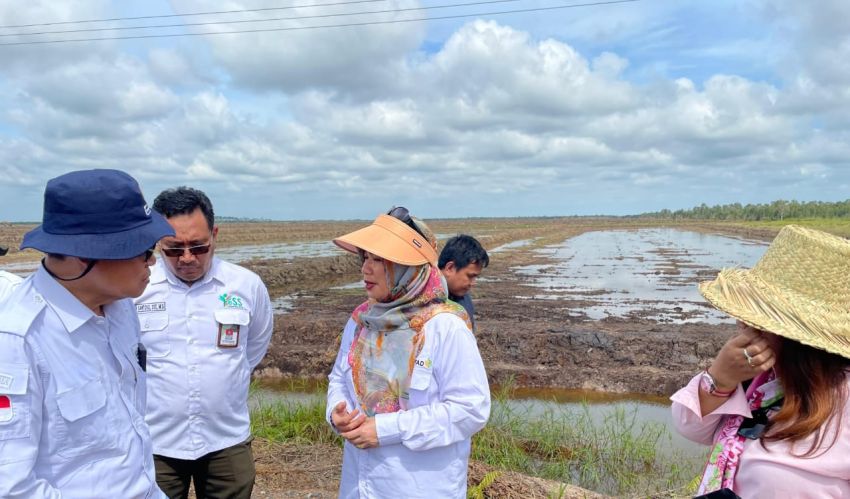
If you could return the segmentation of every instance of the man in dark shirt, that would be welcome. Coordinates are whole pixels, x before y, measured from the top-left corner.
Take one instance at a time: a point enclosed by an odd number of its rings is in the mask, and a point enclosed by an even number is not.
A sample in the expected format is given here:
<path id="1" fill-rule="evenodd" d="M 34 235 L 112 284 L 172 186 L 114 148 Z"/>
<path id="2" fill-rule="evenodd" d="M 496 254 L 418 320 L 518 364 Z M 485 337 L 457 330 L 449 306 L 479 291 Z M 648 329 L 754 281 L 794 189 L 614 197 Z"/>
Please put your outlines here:
<path id="1" fill-rule="evenodd" d="M 481 272 L 489 265 L 489 258 L 486 251 L 476 239 L 468 235 L 461 234 L 450 239 L 445 245 L 439 257 L 438 265 L 447 282 L 450 299 L 462 305 L 466 310 L 474 327 L 474 307 L 469 293 Z"/>

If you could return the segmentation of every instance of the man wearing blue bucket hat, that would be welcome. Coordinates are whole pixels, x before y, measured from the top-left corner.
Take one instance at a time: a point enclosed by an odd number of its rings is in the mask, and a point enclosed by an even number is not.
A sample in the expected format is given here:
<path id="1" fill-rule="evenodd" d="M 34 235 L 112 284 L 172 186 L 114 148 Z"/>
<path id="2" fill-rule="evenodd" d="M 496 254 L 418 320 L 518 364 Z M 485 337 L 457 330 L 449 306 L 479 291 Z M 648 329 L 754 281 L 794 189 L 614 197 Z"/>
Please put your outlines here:
<path id="1" fill-rule="evenodd" d="M 131 298 L 140 295 L 148 283 L 155 245 L 160 238 L 175 234 L 164 218 L 149 209 L 135 179 L 117 170 L 89 170 L 72 172 L 50 180 L 45 189 L 43 223 L 25 235 L 21 248 L 34 248 L 47 254 L 38 270 L 23 282 L 0 307 L 0 497 L 87 497 L 158 498 L 165 497 L 156 484 L 151 439 L 144 418 L 146 399 L 145 374 L 139 359 L 139 324 Z"/>

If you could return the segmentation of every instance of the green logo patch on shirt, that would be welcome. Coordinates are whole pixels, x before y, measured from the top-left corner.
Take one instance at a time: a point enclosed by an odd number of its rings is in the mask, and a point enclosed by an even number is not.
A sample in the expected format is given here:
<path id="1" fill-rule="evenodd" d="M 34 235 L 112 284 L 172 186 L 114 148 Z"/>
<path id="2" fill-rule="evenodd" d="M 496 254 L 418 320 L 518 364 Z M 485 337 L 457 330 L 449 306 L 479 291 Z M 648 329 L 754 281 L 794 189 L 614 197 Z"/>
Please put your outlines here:
<path id="1" fill-rule="evenodd" d="M 225 293 L 221 295 L 220 294 L 219 299 L 225 308 L 237 308 L 242 309 L 244 308 L 242 298 L 231 294 Z"/>

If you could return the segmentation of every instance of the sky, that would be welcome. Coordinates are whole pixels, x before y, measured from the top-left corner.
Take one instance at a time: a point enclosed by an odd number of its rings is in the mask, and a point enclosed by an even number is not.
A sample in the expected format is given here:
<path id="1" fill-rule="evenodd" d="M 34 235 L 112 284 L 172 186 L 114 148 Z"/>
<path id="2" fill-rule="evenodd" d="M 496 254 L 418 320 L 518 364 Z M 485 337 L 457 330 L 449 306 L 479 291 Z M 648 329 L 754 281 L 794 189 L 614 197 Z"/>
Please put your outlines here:
<path id="1" fill-rule="evenodd" d="M 116 167 L 137 178 L 149 202 L 163 189 L 185 184 L 206 191 L 219 215 L 280 220 L 370 218 L 400 204 L 421 218 L 629 214 L 728 203 L 761 203 L 779 199 L 835 201 L 850 199 L 850 1 L 716 0 L 640 0 L 618 3 L 559 0 L 516 0 L 451 7 L 471 0 L 261 0 L 215 1 L 185 0 L 63 1 L 31 0 L 0 5 L 0 221 L 40 221 L 46 180 L 73 170 Z M 27 44 L 22 42 L 112 37 L 108 40 Z M 142 17 L 146 19 L 77 23 L 86 20 Z M 114 38 L 185 33 L 182 37 Z M 179 25 L 123 31 L 116 27 Z M 256 30 L 238 34 L 203 34 L 234 30 Z M 228 14 L 187 15 L 228 10 Z M 536 8 L 548 10 L 494 14 Z M 74 31 L 39 35 L 21 33 Z"/>

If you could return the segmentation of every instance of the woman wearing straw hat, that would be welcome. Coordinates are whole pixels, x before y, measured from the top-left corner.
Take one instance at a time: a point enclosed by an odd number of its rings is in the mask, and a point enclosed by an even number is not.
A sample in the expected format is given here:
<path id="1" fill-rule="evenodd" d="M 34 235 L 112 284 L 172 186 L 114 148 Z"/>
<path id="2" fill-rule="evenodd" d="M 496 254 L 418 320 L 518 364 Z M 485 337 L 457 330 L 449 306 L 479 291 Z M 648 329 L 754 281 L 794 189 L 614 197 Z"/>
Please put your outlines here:
<path id="1" fill-rule="evenodd" d="M 330 424 L 345 439 L 342 475 L 339 496 L 345 498 L 381 498 L 400 497 L 455 498 L 466 497 L 467 470 L 471 436 L 484 426 L 489 416 L 490 394 L 482 361 L 464 309 L 447 299 L 447 292 L 437 265 L 436 240 L 425 224 L 409 215 L 406 209 L 400 207 L 378 217 L 371 225 L 333 240 L 338 246 L 361 257 L 363 279 L 368 300 L 354 310 L 344 329 L 338 355 L 329 379 L 326 416 Z"/>
<path id="2" fill-rule="evenodd" d="M 712 364 L 672 397 L 674 423 L 681 434 L 694 441 L 713 446 L 697 493 L 715 497 L 790 497 L 801 498 L 850 497 L 850 405 L 847 400 L 850 369 L 850 241 L 829 234 L 789 225 L 782 229 L 759 262 L 750 270 L 724 269 L 714 281 L 700 283 L 700 292 L 715 307 L 738 319 L 739 332 L 722 347 Z"/>

